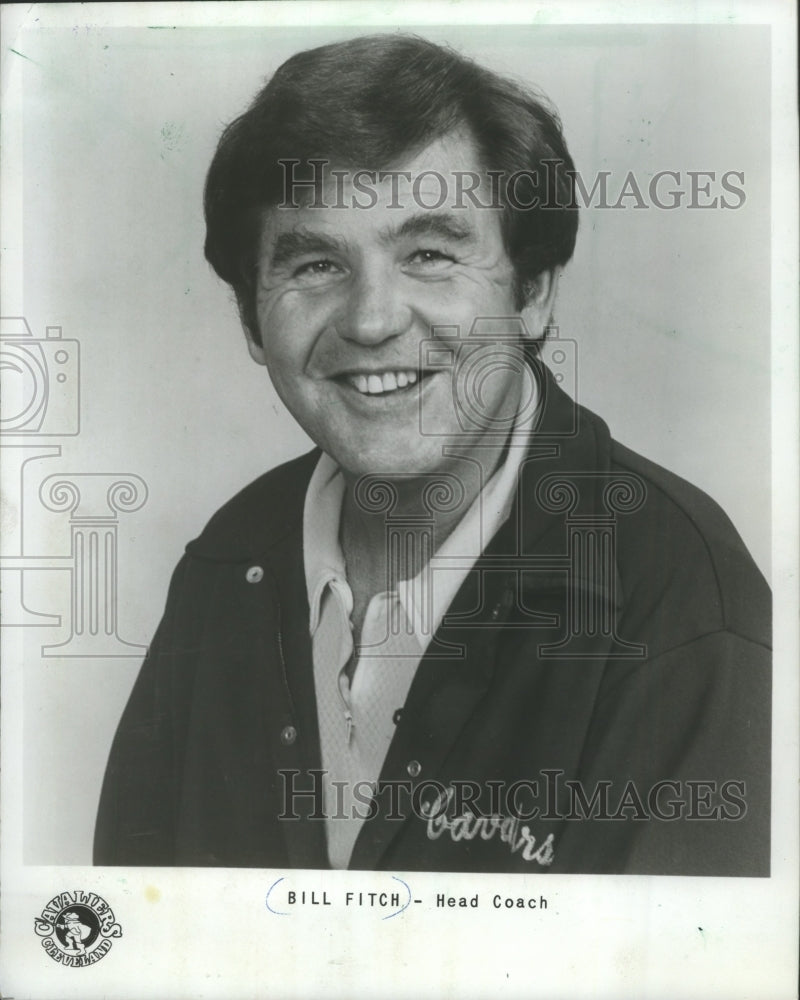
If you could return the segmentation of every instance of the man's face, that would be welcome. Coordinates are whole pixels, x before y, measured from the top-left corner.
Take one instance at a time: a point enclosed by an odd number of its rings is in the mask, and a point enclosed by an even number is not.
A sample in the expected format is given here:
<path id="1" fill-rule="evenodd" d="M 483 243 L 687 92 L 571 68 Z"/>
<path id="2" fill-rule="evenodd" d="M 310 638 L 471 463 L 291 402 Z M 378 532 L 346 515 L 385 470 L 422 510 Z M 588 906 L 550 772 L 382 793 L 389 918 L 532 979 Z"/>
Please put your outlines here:
<path id="1" fill-rule="evenodd" d="M 403 181 L 393 197 L 391 178 L 375 184 L 379 202 L 370 208 L 352 207 L 352 200 L 367 201 L 351 184 L 351 174 L 327 184 L 323 207 L 275 208 L 265 218 L 258 263 L 257 314 L 262 347 L 250 340 L 251 355 L 267 367 L 278 394 L 308 435 L 351 475 L 427 473 L 444 470 L 451 461 L 441 454 L 445 440 L 473 449 L 487 433 L 485 421 L 465 431 L 457 419 L 451 370 L 430 370 L 420 363 L 420 346 L 436 327 L 455 327 L 465 339 L 477 317 L 515 316 L 513 269 L 502 243 L 499 210 L 477 207 L 467 197 L 454 209 L 453 171 L 480 171 L 480 164 L 470 138 L 454 132 L 394 169 L 411 172 L 436 171 L 448 183 L 448 196 L 441 208 L 427 209 L 420 204 L 435 204 L 441 195 L 441 185 L 433 175 L 422 180 L 417 198 L 411 198 L 411 185 Z M 502 420 L 516 413 L 520 397 L 520 375 L 506 366 L 499 366 L 481 382 L 481 406 L 486 415 Z M 421 431 L 420 410 L 425 409 L 425 429 L 436 428 L 436 435 Z M 486 192 L 480 192 L 479 201 L 490 202 Z"/>

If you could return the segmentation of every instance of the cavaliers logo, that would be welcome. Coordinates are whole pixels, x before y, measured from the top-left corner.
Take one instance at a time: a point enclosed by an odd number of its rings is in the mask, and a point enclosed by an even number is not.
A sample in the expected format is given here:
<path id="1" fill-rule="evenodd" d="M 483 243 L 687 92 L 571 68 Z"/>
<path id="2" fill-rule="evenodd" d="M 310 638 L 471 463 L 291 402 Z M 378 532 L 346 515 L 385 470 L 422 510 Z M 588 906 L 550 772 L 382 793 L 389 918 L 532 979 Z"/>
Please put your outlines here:
<path id="1" fill-rule="evenodd" d="M 122 937 L 122 930 L 105 900 L 95 894 L 79 890 L 61 893 L 47 903 L 40 916 L 35 919 L 35 931 L 43 940 L 42 945 L 52 959 L 68 967 L 85 967 L 96 963 L 110 951 L 112 944 L 111 939 Z"/>

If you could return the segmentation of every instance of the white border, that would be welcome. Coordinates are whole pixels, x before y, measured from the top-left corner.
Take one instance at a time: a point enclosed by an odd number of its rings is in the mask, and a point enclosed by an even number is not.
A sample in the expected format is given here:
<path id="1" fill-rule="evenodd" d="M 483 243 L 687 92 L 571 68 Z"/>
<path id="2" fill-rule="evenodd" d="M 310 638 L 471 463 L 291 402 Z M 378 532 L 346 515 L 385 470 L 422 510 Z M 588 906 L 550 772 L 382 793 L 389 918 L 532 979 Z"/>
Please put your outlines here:
<path id="1" fill-rule="evenodd" d="M 415 895 L 489 893 L 549 896 L 548 913 L 526 923 L 512 912 L 429 911 L 382 925 L 366 910 L 338 923 L 308 910 L 284 923 L 271 922 L 263 907 L 263 893 L 278 873 L 27 868 L 21 864 L 19 754 L 22 740 L 20 672 L 3 671 L 2 792 L 3 811 L 2 988 L 5 996 L 88 997 L 388 996 L 480 995 L 562 997 L 763 997 L 773 1000 L 796 995 L 797 920 L 798 638 L 798 391 L 796 25 L 792 3 L 521 3 L 332 3 L 50 4 L 2 9 L 5 49 L 12 47 L 17 28 L 37 17 L 41 26 L 156 24 L 382 25 L 485 24 L 733 23 L 773 25 L 772 327 L 774 500 L 775 664 L 773 795 L 773 875 L 769 880 L 648 878 L 414 876 Z M 55 890 L 79 887 L 98 891 L 113 904 L 126 933 L 109 956 L 91 970 L 66 970 L 32 961 L 40 942 L 31 935 L 33 918 Z M 21 167 L 17 86 L 12 57 L 3 51 L 3 298 L 8 312 L 21 291 L 15 262 L 22 251 L 13 176 Z M 297 887 L 327 889 L 332 896 L 347 888 L 383 888 L 377 875 L 349 873 L 295 873 Z M 3 635 L 4 660 L 16 660 L 9 636 Z"/>

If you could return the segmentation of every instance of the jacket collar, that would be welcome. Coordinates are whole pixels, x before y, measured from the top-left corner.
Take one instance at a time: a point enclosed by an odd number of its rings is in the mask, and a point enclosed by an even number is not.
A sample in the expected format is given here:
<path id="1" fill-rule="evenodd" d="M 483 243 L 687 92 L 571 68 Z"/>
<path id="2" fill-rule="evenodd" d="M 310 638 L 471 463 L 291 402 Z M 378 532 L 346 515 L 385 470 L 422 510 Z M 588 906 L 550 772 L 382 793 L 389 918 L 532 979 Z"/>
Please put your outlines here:
<path id="1" fill-rule="evenodd" d="M 199 537 L 190 542 L 185 548 L 188 555 L 219 562 L 242 563 L 268 556 L 271 550 L 286 537 L 302 530 L 302 514 L 305 495 L 309 480 L 320 455 L 320 449 L 313 450 L 266 473 L 244 488 L 215 513 Z"/>
<path id="2" fill-rule="evenodd" d="M 577 403 L 558 386 L 552 371 L 537 358 L 531 361 L 544 399 L 521 473 L 516 503 L 511 519 L 516 521 L 522 553 L 532 552 L 553 528 L 563 531 L 565 514 L 595 517 L 606 513 L 603 498 L 610 471 L 611 436 L 604 421 Z"/>

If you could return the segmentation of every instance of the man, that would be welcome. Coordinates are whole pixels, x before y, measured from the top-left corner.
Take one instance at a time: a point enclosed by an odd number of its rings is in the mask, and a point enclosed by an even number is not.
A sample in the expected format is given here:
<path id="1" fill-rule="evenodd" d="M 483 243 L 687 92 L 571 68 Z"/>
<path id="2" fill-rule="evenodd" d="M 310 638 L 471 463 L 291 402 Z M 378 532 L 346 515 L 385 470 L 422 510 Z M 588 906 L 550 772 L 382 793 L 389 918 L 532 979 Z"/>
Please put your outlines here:
<path id="1" fill-rule="evenodd" d="M 206 183 L 207 259 L 235 292 L 249 350 L 318 449 L 262 476 L 217 512 L 175 571 L 165 613 L 116 734 L 103 789 L 95 840 L 96 864 L 766 875 L 769 871 L 769 596 L 765 583 L 725 515 L 705 494 L 611 440 L 603 420 L 574 404 L 540 356 L 554 308 L 558 271 L 571 257 L 578 225 L 572 193 L 573 166 L 555 114 L 516 85 L 422 39 L 384 35 L 327 46 L 290 58 L 220 140 Z M 550 360 L 563 370 L 569 355 L 555 338 Z"/>

